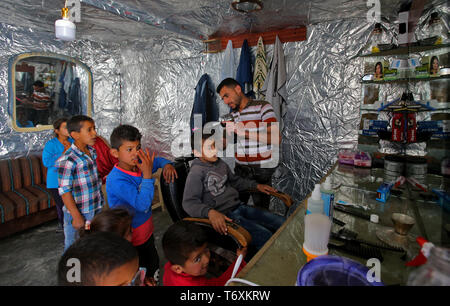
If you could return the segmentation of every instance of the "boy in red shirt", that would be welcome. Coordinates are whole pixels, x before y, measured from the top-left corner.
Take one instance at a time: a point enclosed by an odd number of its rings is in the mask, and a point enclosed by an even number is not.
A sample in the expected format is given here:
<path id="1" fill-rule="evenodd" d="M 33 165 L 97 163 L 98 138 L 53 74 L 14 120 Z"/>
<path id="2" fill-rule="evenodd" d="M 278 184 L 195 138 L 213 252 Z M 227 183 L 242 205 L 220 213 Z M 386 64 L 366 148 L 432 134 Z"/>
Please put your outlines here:
<path id="1" fill-rule="evenodd" d="M 219 278 L 206 278 L 205 274 L 207 273 L 210 257 L 210 253 L 207 244 L 207 236 L 202 227 L 192 222 L 182 220 L 170 226 L 162 238 L 162 244 L 165 256 L 168 260 L 164 268 L 163 283 L 164 286 L 223 286 L 231 277 L 236 261 L 228 267 L 228 268 Z M 236 250 L 237 257 L 242 254 L 244 258 L 248 249 L 244 248 Z M 244 260 L 239 268 L 238 273 L 245 265 Z"/>

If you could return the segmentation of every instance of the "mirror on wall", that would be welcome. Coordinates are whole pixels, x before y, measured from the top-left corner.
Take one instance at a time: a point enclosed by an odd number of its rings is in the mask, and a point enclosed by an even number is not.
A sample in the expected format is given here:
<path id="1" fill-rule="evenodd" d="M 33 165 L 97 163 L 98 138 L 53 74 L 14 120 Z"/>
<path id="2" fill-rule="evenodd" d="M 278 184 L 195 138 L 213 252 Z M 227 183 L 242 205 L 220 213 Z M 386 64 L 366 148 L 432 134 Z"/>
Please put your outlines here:
<path id="1" fill-rule="evenodd" d="M 92 74 L 89 67 L 76 59 L 62 55 L 47 53 L 35 53 L 24 53 L 11 58 L 9 65 L 9 110 L 12 120 L 12 125 L 15 130 L 25 132 L 52 129 L 52 122 L 61 117 L 69 117 L 80 114 L 92 116 Z"/>

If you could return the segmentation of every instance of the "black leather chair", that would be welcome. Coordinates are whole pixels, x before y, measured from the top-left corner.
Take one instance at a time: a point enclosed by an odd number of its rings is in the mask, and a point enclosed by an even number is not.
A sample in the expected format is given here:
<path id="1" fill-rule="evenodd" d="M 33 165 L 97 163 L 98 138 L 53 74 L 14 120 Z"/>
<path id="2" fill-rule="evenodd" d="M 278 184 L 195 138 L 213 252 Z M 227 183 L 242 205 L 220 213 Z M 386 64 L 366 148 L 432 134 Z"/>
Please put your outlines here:
<path id="1" fill-rule="evenodd" d="M 237 248 L 246 247 L 251 243 L 251 234 L 241 226 L 231 222 L 227 222 L 228 235 L 222 235 L 216 232 L 207 218 L 192 218 L 185 212 L 182 206 L 182 202 L 185 184 L 188 172 L 190 167 L 188 163 L 196 157 L 184 157 L 175 159 L 174 166 L 179 177 L 174 182 L 170 183 L 166 182 L 162 174 L 160 179 L 161 183 L 161 190 L 165 206 L 171 218 L 175 222 L 181 220 L 189 220 L 203 226 L 207 229 L 208 237 L 208 241 L 213 243 L 210 247 L 211 253 L 216 253 L 226 261 L 221 264 L 226 269 L 235 259 L 235 252 Z M 273 195 L 278 197 L 283 201 L 286 206 L 290 207 L 294 201 L 286 194 L 280 193 L 274 193 Z M 253 254 L 249 249 L 249 253 Z M 254 192 L 260 192 L 256 190 Z M 247 260 L 250 258 L 247 256 Z"/>

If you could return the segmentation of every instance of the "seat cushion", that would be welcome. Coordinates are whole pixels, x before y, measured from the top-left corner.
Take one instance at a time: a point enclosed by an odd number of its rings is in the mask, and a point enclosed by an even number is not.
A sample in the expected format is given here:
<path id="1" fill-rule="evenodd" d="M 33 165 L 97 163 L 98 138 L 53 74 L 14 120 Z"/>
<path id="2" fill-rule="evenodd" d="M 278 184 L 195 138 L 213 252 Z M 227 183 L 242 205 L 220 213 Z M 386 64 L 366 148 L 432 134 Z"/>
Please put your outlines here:
<path id="1" fill-rule="evenodd" d="M 22 189 L 16 190 L 22 195 L 20 195 L 13 191 L 4 192 L 4 195 L 14 203 L 15 213 L 15 217 L 18 218 L 27 215 L 27 200 L 28 202 L 28 214 L 30 214 L 38 211 L 38 199 L 28 191 Z"/>
<path id="2" fill-rule="evenodd" d="M 8 162 L 7 160 L 0 160 L 0 179 L 1 187 L 0 191 L 3 192 L 11 191 L 11 179 L 9 167 Z"/>

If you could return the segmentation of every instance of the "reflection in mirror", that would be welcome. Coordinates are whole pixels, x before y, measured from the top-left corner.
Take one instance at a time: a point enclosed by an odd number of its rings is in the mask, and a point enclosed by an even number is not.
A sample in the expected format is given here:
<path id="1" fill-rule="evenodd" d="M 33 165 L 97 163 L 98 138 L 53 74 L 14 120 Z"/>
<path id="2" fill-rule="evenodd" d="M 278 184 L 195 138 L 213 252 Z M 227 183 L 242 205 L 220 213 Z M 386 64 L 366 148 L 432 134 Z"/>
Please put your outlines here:
<path id="1" fill-rule="evenodd" d="M 15 57 L 10 63 L 10 91 L 10 106 L 12 106 L 13 128 L 19 131 L 29 131 L 51 129 L 54 121 L 59 118 L 82 114 L 91 116 L 92 86 L 92 77 L 89 68 L 79 61 L 69 57 L 45 53 L 26 53 Z"/>

